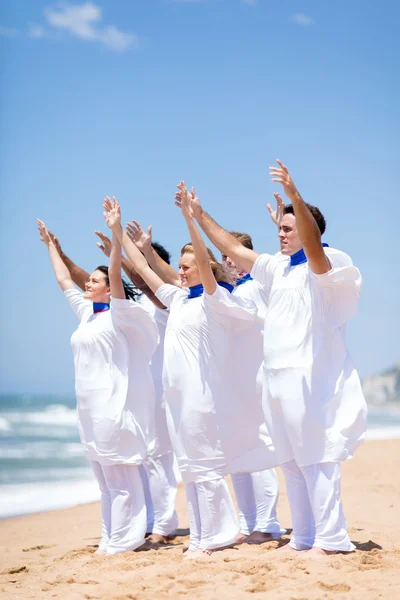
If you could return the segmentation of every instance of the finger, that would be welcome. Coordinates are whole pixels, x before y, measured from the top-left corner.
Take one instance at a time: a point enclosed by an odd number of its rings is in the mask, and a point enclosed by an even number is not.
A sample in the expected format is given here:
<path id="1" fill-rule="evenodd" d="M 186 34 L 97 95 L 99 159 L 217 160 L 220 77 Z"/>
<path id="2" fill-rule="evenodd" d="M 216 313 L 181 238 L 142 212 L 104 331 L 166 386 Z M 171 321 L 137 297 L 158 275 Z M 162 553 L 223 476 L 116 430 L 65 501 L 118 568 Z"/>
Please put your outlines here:
<path id="1" fill-rule="evenodd" d="M 100 248 L 103 252 L 105 251 L 105 247 L 99 242 L 97 244 L 98 248 Z"/>
<path id="2" fill-rule="evenodd" d="M 266 207 L 271 215 L 272 215 L 273 211 L 273 210 L 270 204 L 268 203 L 267 202 Z"/>
<path id="3" fill-rule="evenodd" d="M 283 185 L 284 181 L 280 178 L 272 178 L 271 181 L 274 182 L 282 183 Z"/>
<path id="4" fill-rule="evenodd" d="M 175 202 L 175 204 L 177 207 L 182 209 L 182 207 L 181 203 Z"/>
<path id="5" fill-rule="evenodd" d="M 278 159 L 276 159 L 276 161 L 287 174 L 288 172 L 288 170 L 286 166 Z"/>
<path id="6" fill-rule="evenodd" d="M 134 224 L 140 233 L 141 232 L 143 231 L 141 227 L 140 223 L 134 220 L 132 220 L 132 224 L 133 222 Z"/>
<path id="7" fill-rule="evenodd" d="M 148 234 L 151 239 L 152 237 L 152 225 L 149 225 L 148 228 Z"/>

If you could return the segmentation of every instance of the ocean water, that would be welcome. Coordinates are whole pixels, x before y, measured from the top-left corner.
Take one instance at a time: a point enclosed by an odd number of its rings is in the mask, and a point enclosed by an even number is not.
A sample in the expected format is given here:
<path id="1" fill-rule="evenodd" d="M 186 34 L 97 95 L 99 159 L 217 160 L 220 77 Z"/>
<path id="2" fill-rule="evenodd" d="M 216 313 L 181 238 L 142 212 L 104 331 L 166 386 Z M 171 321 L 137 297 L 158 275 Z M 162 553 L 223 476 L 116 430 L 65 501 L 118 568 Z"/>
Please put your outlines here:
<path id="1" fill-rule="evenodd" d="M 37 396 L 23 395 L 1 395 L 0 400 L 0 518 L 21 515 L 53 509 L 63 508 L 97 500 L 99 496 L 98 487 L 90 468 L 83 455 L 78 433 L 74 397 Z M 400 411 L 392 412 L 371 409 L 369 417 L 369 428 L 367 436 L 370 440 L 400 437 Z"/>

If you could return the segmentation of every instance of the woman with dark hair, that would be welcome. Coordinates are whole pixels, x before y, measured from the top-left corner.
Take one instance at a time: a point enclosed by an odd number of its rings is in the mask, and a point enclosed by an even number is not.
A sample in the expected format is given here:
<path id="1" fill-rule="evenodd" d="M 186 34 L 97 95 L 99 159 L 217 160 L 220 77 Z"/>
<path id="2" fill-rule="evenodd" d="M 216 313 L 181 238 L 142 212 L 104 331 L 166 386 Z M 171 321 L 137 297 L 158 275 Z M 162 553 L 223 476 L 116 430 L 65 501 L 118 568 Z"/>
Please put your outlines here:
<path id="1" fill-rule="evenodd" d="M 38 220 L 40 236 L 48 248 L 51 262 L 59 285 L 80 322 L 71 339 L 75 368 L 75 388 L 77 400 L 78 425 L 83 448 L 98 481 L 101 492 L 102 536 L 98 551 L 113 554 L 135 549 L 143 544 L 146 532 L 146 510 L 143 486 L 139 467 L 148 454 L 148 447 L 152 439 L 152 416 L 154 409 L 154 389 L 149 364 L 158 342 L 157 327 L 154 320 L 144 308 L 134 301 L 135 293 L 132 287 L 121 280 L 121 248 L 117 238 L 113 239 L 109 268 L 100 266 L 89 277 L 84 295 L 74 287 L 71 276 L 43 222 Z"/>
<path id="2" fill-rule="evenodd" d="M 126 254 L 136 270 L 170 312 L 165 336 L 164 373 L 163 377 L 168 426 L 173 447 L 186 489 L 190 524 L 190 545 L 186 558 L 201 556 L 235 542 L 240 531 L 234 504 L 223 476 L 232 469 L 246 469 L 246 461 L 252 463 L 265 458 L 265 444 L 259 435 L 259 424 L 252 421 L 247 407 L 239 405 L 234 391 L 235 383 L 229 372 L 232 332 L 239 331 L 257 319 L 255 307 L 232 298 L 230 293 L 233 288 L 229 274 L 206 247 L 184 202 L 182 208 L 192 241 L 183 247 L 179 265 L 180 286 L 166 283 L 151 269 L 145 257 L 121 227 L 119 215 L 110 204 L 108 224 L 123 246 Z M 243 422 L 247 425 L 243 433 Z M 182 183 L 180 189 L 185 189 Z"/>

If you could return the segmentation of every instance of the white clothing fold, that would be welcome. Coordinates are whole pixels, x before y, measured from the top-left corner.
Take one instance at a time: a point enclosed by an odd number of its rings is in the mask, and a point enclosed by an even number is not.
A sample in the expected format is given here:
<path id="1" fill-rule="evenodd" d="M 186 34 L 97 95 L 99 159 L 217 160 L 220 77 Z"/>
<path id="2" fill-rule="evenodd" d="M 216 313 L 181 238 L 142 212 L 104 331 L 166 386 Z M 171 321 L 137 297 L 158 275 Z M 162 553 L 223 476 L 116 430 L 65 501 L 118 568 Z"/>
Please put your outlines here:
<path id="1" fill-rule="evenodd" d="M 340 480 L 340 462 L 325 463 L 300 467 L 293 460 L 281 466 L 285 476 L 286 484 L 292 519 L 293 529 L 290 545 L 297 550 L 305 550 L 314 546 L 325 550 L 350 552 L 355 549 L 348 536 L 346 521 L 344 517 L 341 499 Z"/>
<path id="2" fill-rule="evenodd" d="M 121 464 L 104 466 L 95 461 L 90 461 L 93 471 L 98 481 L 101 492 L 102 536 L 99 548 L 111 555 L 136 549 L 144 543 L 146 531 L 146 508 L 143 487 L 139 467 L 132 465 L 125 465 Z"/>
<path id="3" fill-rule="evenodd" d="M 81 322 L 71 338 L 75 368 L 75 388 L 77 400 L 78 425 L 82 443 L 87 458 L 103 465 L 128 464 L 141 464 L 154 444 L 153 418 L 154 414 L 154 388 L 149 363 L 158 343 L 158 333 L 155 321 L 139 304 L 130 300 L 112 298 L 110 310 L 93 315 L 93 304 L 85 300 L 80 292 L 71 288 L 63 293 Z"/>
<path id="4" fill-rule="evenodd" d="M 186 485 L 190 531 L 190 550 L 202 549 L 207 550 L 222 548 L 235 542 L 240 529 L 234 505 L 226 481 L 222 478 L 199 482 L 191 482 Z"/>
<path id="5" fill-rule="evenodd" d="M 147 532 L 167 536 L 172 534 L 178 528 L 178 517 L 175 509 L 175 505 L 177 490 L 177 484 L 174 469 L 174 455 L 171 453 L 155 458 L 149 458 L 140 466 L 145 495 L 145 499 L 147 511 Z"/>
<path id="6" fill-rule="evenodd" d="M 263 403 L 267 427 L 275 446 L 279 465 L 294 459 L 298 465 L 303 466 L 344 460 L 352 457 L 357 447 L 364 440 L 366 427 L 366 405 L 358 376 L 346 347 L 345 338 L 345 323 L 355 314 L 361 286 L 361 276 L 347 255 L 337 250 L 326 247 L 325 251 L 333 268 L 324 275 L 314 275 L 307 262 L 290 268 L 289 258 L 282 255 L 260 255 L 254 263 L 251 274 L 264 288 L 268 301 L 264 330 Z"/>

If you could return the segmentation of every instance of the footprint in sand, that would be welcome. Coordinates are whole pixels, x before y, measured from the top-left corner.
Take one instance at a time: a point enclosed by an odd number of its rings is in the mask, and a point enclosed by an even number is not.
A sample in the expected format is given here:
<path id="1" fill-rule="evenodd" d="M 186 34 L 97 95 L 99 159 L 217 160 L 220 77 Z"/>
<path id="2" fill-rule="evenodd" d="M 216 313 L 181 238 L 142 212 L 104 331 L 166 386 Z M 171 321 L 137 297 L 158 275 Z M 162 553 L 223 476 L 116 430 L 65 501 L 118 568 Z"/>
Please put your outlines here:
<path id="1" fill-rule="evenodd" d="M 22 572 L 26 573 L 28 572 L 28 568 L 25 566 L 20 566 L 22 567 L 17 567 L 11 568 L 1 572 L 3 574 L 13 574 L 22 573 Z"/>
<path id="2" fill-rule="evenodd" d="M 53 548 L 51 547 L 55 547 L 55 545 L 38 545 L 36 546 L 22 549 L 23 552 L 27 552 L 39 550 Z"/>
<path id="3" fill-rule="evenodd" d="M 346 592 L 350 591 L 351 587 L 349 585 L 345 584 L 331 584 L 333 585 L 322 583 L 324 582 L 318 582 L 318 584 L 317 584 L 321 589 L 325 591 L 336 592 Z"/>

